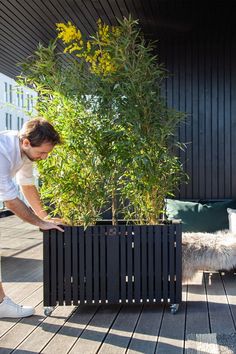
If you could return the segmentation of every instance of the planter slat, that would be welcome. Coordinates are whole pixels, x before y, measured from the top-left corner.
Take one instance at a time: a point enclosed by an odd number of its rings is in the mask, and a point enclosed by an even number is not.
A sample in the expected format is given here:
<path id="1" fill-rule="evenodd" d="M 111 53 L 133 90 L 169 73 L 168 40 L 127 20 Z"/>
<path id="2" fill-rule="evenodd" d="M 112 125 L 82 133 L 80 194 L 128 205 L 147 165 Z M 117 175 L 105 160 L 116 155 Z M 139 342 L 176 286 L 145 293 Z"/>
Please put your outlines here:
<path id="1" fill-rule="evenodd" d="M 88 227 L 87 231 L 86 229 L 85 246 L 85 253 L 86 265 L 85 267 L 86 271 L 85 275 L 86 281 L 86 300 L 89 305 L 90 303 L 91 305 L 93 296 L 92 287 L 92 267 L 93 263 L 92 244 L 92 232 L 91 227 Z"/>
<path id="2" fill-rule="evenodd" d="M 94 295 L 94 299 L 95 303 L 98 303 L 100 298 L 99 295 L 99 235 L 97 227 L 96 229 L 93 229 L 93 257 L 94 261 L 93 268 L 93 281 Z"/>
<path id="3" fill-rule="evenodd" d="M 64 262 L 64 235 L 63 233 L 59 233 L 56 235 L 57 241 L 57 262 L 58 272 L 57 276 L 58 290 L 58 299 L 59 305 L 63 305 L 64 303 L 64 281 L 65 277 Z M 74 255 L 73 259 L 77 256 L 75 255 Z"/>
<path id="4" fill-rule="evenodd" d="M 112 227 L 112 226 L 107 228 L 107 283 L 107 297 L 108 303 L 118 303 L 119 301 L 119 296 L 120 292 L 119 285 L 119 241 L 118 228 Z"/>
<path id="5" fill-rule="evenodd" d="M 140 232 L 140 228 L 139 226 L 135 226 L 133 227 L 134 237 L 134 296 L 135 302 L 140 302 L 141 292 L 141 275 L 140 258 L 141 260 L 140 247 L 141 239 Z"/>
<path id="6" fill-rule="evenodd" d="M 144 302 L 146 302 L 147 298 L 147 227 L 145 226 L 141 228 L 141 288 L 142 290 L 141 297 Z"/>
<path id="7" fill-rule="evenodd" d="M 84 303 L 85 299 L 85 260 L 84 239 L 85 239 L 84 232 L 83 228 L 79 228 L 78 230 L 78 234 L 79 252 L 79 294 L 79 298 L 81 303 Z"/>
<path id="8" fill-rule="evenodd" d="M 50 294 L 51 290 L 50 288 L 51 280 L 50 273 L 51 269 L 50 262 L 50 242 L 49 231 L 44 231 L 43 240 L 43 244 L 44 264 L 43 270 L 44 286 L 44 292 L 43 290 L 44 296 L 44 305 L 47 306 L 52 306 L 51 301 Z"/>
<path id="9" fill-rule="evenodd" d="M 67 228 L 65 232 L 64 238 L 65 252 L 65 304 L 67 305 L 71 305 L 72 296 L 72 283 L 71 279 L 72 273 L 72 268 L 71 264 L 72 256 L 71 237 L 71 234 L 72 228 Z"/>
<path id="10" fill-rule="evenodd" d="M 106 227 L 102 227 L 98 226 L 100 229 L 100 277 L 101 295 L 101 303 L 106 303 L 106 292 L 107 294 L 106 287 L 106 244 Z"/>
<path id="11" fill-rule="evenodd" d="M 124 303 L 126 301 L 127 297 L 127 287 L 126 278 L 127 270 L 127 266 L 126 247 L 127 249 L 126 243 L 127 239 L 125 235 L 126 229 L 126 227 L 124 226 L 120 226 L 120 238 L 119 236 L 120 242 L 120 250 L 119 248 L 120 254 L 120 292 L 121 290 L 120 298 L 122 303 Z"/>
<path id="12" fill-rule="evenodd" d="M 168 284 L 169 286 L 168 279 L 168 265 L 169 261 L 168 256 L 168 245 L 169 239 L 168 241 L 169 236 L 167 228 L 163 228 L 162 231 L 162 279 L 163 293 L 162 295 L 165 302 L 168 298 Z"/>
<path id="13" fill-rule="evenodd" d="M 181 237 L 181 225 L 173 224 L 174 225 L 136 226 L 131 225 L 105 226 L 91 226 L 84 230 L 83 227 L 65 227 L 64 234 L 56 230 L 44 232 L 44 306 L 54 306 L 58 303 L 61 305 L 101 303 L 143 303 L 147 302 L 166 303 L 177 303 L 181 302 L 182 282 Z"/>
<path id="14" fill-rule="evenodd" d="M 127 243 L 126 254 L 123 256 L 127 258 L 127 298 L 129 303 L 132 303 L 133 297 L 133 249 L 132 244 L 133 240 L 132 235 L 132 228 L 133 227 L 129 226 L 127 228 L 127 236 L 126 234 Z"/>
<path id="15" fill-rule="evenodd" d="M 150 226 L 148 228 L 148 234 L 147 238 L 148 244 L 148 298 L 150 302 L 153 302 L 154 298 L 154 263 L 153 265 L 154 260 L 153 253 L 154 249 L 153 244 L 153 228 L 154 227 Z"/>
<path id="16" fill-rule="evenodd" d="M 154 268 L 155 280 L 155 297 L 157 302 L 161 301 L 162 295 L 162 258 L 163 254 L 162 253 L 162 229 L 160 228 L 154 228 L 154 256 L 155 264 Z"/>
<path id="17" fill-rule="evenodd" d="M 51 302 L 54 304 L 56 304 L 58 298 L 57 289 L 58 288 L 57 279 L 58 270 L 57 263 L 57 234 L 55 230 L 51 230 L 50 236 L 51 242 L 50 252 L 51 264 L 51 271 L 50 275 L 51 279 Z"/>
<path id="18" fill-rule="evenodd" d="M 181 301 L 182 297 L 181 298 L 182 292 L 182 232 L 181 225 L 176 225 L 176 257 L 175 270 L 176 274 L 175 291 L 175 302 L 178 303 Z"/>
<path id="19" fill-rule="evenodd" d="M 171 302 L 173 301 L 172 296 L 174 295 L 175 291 L 175 264 L 176 254 L 175 256 L 176 251 L 175 246 L 176 236 L 174 232 L 174 228 L 173 225 L 170 225 L 169 230 L 169 272 L 169 278 L 170 296 Z"/>
<path id="20" fill-rule="evenodd" d="M 72 274 L 73 282 L 72 286 L 73 300 L 73 305 L 77 305 L 79 297 L 78 294 L 79 282 L 78 284 L 79 279 L 78 268 L 78 262 L 79 258 L 78 255 L 78 251 L 77 232 L 76 227 L 73 227 L 72 230 L 72 255 L 73 259 L 72 266 Z"/>

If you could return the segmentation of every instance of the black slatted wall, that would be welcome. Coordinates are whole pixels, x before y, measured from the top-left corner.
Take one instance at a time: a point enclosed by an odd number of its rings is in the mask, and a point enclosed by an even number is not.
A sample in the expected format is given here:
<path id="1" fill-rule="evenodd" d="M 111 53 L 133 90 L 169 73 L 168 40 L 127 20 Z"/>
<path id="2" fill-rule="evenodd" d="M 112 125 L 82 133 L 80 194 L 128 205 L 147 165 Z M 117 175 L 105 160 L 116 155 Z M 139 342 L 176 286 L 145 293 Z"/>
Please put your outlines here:
<path id="1" fill-rule="evenodd" d="M 160 41 L 159 45 L 160 57 L 170 72 L 170 76 L 164 86 L 164 93 L 167 99 L 168 105 L 182 111 L 187 112 L 186 120 L 180 127 L 178 131 L 178 137 L 180 141 L 186 144 L 186 151 L 179 153 L 185 169 L 190 178 L 189 183 L 181 185 L 178 197 L 182 199 L 188 199 L 207 200 L 236 198 L 236 74 L 236 58 L 235 37 L 228 34 L 222 33 L 212 33 L 208 36 L 195 36 L 188 38 L 176 38 Z"/>

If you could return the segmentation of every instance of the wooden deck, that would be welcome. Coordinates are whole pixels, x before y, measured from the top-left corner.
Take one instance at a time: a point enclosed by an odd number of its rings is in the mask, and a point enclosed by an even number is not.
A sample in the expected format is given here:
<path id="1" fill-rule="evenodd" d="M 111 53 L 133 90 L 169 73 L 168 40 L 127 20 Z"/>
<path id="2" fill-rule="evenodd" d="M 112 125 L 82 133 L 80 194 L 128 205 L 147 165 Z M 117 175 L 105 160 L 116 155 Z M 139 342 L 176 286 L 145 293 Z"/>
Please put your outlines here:
<path id="1" fill-rule="evenodd" d="M 43 271 L 42 256 L 42 235 L 36 227 L 22 222 L 14 216 L 0 219 L 1 242 L 2 248 L 2 276 L 6 292 L 15 302 L 36 306 L 36 315 L 22 320 L 6 319 L 0 319 L 0 354 L 11 353 L 31 354 L 36 353 L 81 353 L 85 354 L 102 353 L 106 354 L 123 353 L 156 353 L 160 354 L 173 353 L 186 353 L 187 343 L 185 339 L 188 333 L 230 333 L 235 332 L 236 315 L 236 279 L 234 274 L 204 273 L 199 273 L 192 283 L 183 286 L 183 301 L 176 315 L 171 314 L 168 306 L 155 305 L 81 306 L 77 308 L 73 306 L 59 306 L 55 309 L 50 317 L 45 317 L 43 309 L 43 292 L 42 275 Z"/>

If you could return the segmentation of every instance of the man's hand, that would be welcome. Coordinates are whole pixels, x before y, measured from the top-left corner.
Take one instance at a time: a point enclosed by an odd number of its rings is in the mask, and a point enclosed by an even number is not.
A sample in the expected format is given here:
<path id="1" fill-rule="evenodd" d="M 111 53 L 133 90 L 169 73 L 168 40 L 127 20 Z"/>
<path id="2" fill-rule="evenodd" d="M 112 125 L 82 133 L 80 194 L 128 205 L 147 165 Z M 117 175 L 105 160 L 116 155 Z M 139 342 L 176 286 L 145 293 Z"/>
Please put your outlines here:
<path id="1" fill-rule="evenodd" d="M 40 228 L 41 230 L 45 230 L 56 229 L 62 232 L 64 232 L 63 228 L 62 228 L 59 226 L 57 226 L 61 224 L 62 223 L 58 223 L 54 221 L 42 221 L 41 225 L 40 223 Z"/>
<path id="2" fill-rule="evenodd" d="M 23 201 L 18 198 L 9 201 L 5 201 L 5 205 L 19 217 L 24 221 L 34 225 L 37 226 L 43 230 L 57 229 L 60 231 L 65 232 L 62 228 L 58 226 L 59 222 L 55 222 L 45 221 L 40 218 L 30 210 Z"/>

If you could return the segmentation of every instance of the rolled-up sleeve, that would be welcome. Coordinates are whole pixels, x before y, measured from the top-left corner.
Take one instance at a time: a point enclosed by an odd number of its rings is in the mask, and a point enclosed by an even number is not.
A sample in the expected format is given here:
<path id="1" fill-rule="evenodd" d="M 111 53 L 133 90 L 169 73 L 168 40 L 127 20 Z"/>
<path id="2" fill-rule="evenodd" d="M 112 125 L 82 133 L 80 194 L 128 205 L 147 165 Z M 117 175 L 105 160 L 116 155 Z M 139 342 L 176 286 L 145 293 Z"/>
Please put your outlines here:
<path id="1" fill-rule="evenodd" d="M 16 180 L 19 185 L 34 185 L 35 183 L 35 179 L 33 173 L 33 164 L 30 160 L 26 160 L 20 170 L 17 172 L 16 176 Z"/>
<path id="2" fill-rule="evenodd" d="M 18 194 L 18 191 L 16 186 L 12 180 L 11 176 L 10 167 L 10 163 L 8 159 L 0 152 L 0 159 L 1 163 L 0 170 L 0 200 L 4 202 L 5 201 L 12 200 L 16 198 Z"/>

